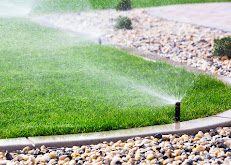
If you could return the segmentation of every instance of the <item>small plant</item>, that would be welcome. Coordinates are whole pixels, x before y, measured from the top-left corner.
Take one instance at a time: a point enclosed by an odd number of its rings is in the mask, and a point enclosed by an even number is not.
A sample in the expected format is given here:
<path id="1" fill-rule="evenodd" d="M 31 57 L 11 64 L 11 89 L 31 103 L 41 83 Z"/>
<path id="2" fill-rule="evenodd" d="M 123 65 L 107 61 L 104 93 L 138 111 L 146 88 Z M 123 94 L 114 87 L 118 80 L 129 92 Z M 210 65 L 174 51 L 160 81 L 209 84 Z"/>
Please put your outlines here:
<path id="1" fill-rule="evenodd" d="M 120 29 L 124 29 L 122 28 L 128 29 L 132 29 L 132 23 L 130 18 L 126 17 L 119 16 L 116 21 L 116 23 L 115 28 Z"/>
<path id="2" fill-rule="evenodd" d="M 131 8 L 131 1 L 129 0 L 122 0 L 117 4 L 116 8 L 117 12 L 119 10 L 120 11 L 124 11 L 132 9 Z"/>
<path id="3" fill-rule="evenodd" d="M 226 37 L 221 39 L 214 39 L 214 45 L 213 56 L 221 56 L 219 57 L 227 56 L 230 60 L 231 58 L 231 35 L 230 37 Z"/>

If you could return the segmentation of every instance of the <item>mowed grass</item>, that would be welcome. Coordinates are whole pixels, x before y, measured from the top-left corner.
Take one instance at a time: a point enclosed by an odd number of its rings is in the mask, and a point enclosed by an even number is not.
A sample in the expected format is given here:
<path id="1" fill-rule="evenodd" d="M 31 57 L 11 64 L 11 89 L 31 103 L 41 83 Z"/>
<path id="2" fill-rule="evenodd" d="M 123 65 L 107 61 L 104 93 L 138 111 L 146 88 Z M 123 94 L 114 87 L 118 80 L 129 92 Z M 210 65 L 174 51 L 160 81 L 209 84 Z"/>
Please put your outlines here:
<path id="1" fill-rule="evenodd" d="M 211 115 L 230 109 L 231 97 L 230 88 L 219 81 L 207 76 L 194 74 L 167 64 L 160 62 L 153 63 L 131 55 L 129 53 L 114 48 L 83 42 L 80 38 L 71 37 L 54 29 L 42 27 L 25 19 L 6 19 L 0 18 L 0 34 L 1 38 L 0 49 L 0 138 L 23 137 L 42 135 L 67 134 L 118 129 L 170 123 L 174 122 L 174 104 L 170 105 L 168 100 L 159 97 L 173 98 L 182 97 L 182 116 L 181 120 L 188 120 Z"/>
<path id="2" fill-rule="evenodd" d="M 122 0 L 42 0 L 44 1 L 38 0 L 34 0 L 34 11 L 37 12 L 46 12 L 44 13 L 51 12 L 69 12 L 85 10 L 100 9 L 104 9 L 115 8 L 115 6 Z M 230 0 L 131 0 L 132 4 L 132 8 L 139 8 L 150 7 L 168 5 L 182 4 L 195 3 L 199 3 L 220 2 L 231 2 Z"/>

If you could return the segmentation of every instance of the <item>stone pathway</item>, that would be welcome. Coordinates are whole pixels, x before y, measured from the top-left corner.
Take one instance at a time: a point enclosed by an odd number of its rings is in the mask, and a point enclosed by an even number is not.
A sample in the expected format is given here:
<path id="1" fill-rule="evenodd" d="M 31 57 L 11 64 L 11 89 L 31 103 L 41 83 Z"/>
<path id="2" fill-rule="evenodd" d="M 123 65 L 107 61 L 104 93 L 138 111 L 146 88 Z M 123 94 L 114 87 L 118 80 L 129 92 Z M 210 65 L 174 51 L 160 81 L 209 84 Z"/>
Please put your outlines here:
<path id="1" fill-rule="evenodd" d="M 171 20 L 199 25 L 207 27 L 215 28 L 231 32 L 231 3 L 226 2 L 228 3 L 211 3 L 193 4 L 175 5 L 150 8 L 148 11 L 149 14 L 155 16 L 169 20 Z"/>

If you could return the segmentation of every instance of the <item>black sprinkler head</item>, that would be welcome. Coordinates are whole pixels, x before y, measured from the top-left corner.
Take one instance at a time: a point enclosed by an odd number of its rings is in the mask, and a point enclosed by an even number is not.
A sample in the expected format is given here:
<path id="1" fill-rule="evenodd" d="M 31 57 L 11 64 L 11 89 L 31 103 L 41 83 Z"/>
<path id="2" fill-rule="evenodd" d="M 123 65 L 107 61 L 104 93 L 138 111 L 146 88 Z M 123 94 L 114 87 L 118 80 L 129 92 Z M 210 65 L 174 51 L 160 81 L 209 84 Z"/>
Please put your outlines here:
<path id="1" fill-rule="evenodd" d="M 175 121 L 178 122 L 180 121 L 180 102 L 176 102 L 175 107 Z"/>

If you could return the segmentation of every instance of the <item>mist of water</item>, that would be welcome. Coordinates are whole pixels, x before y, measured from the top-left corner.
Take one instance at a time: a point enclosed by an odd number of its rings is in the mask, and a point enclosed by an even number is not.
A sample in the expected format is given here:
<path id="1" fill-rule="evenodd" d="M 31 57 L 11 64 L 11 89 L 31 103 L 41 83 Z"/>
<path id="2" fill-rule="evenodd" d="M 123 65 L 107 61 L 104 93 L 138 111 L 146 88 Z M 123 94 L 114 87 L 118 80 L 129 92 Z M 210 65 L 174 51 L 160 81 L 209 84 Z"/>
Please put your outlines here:
<path id="1" fill-rule="evenodd" d="M 142 85 L 140 84 L 128 79 L 123 77 L 122 79 L 121 77 L 121 82 L 127 84 L 126 82 L 129 82 L 129 85 L 133 90 L 138 91 L 147 95 L 152 96 L 158 98 L 159 101 L 160 99 L 161 104 L 172 105 L 179 101 L 181 101 L 182 97 L 171 94 L 171 95 L 166 93 L 163 89 L 159 88 L 154 84 L 150 85 L 152 86 Z"/>
<path id="2" fill-rule="evenodd" d="M 133 79 L 129 77 L 119 75 L 119 74 L 110 71 L 110 73 L 107 71 L 99 68 L 93 65 L 89 66 L 85 66 L 88 71 L 88 74 L 91 74 L 96 77 L 100 75 L 106 82 L 109 81 L 113 86 L 113 82 L 121 87 L 121 89 L 126 89 L 127 93 L 134 92 L 138 92 L 140 97 L 145 99 L 145 96 L 149 101 L 153 100 L 153 103 L 151 103 L 151 106 L 170 105 L 172 105 L 181 100 L 184 94 L 183 95 L 179 93 L 177 93 L 172 91 L 168 92 L 165 92 L 171 89 L 165 88 L 167 89 L 163 89 L 159 87 L 158 83 L 153 82 L 153 83 L 144 84 Z M 123 104 L 126 105 L 126 103 Z"/>
<path id="3" fill-rule="evenodd" d="M 25 17 L 29 16 L 32 10 L 33 0 L 1 0 L 0 3 L 0 17 Z M 139 91 L 140 93 L 144 93 L 150 96 L 156 97 L 160 99 L 162 103 L 167 104 L 175 104 L 176 102 L 181 100 L 181 96 L 169 95 L 167 94 L 162 90 L 158 88 L 153 88 L 133 82 L 127 78 L 123 77 L 119 77 L 120 81 L 124 86 L 126 84 L 132 88 L 132 90 Z M 67 27 L 61 27 L 51 22 L 46 22 L 43 18 L 43 17 L 39 18 L 39 16 L 36 20 L 35 18 L 34 21 L 47 26 L 58 28 L 61 30 L 68 32 L 70 34 L 84 38 L 88 40 L 98 41 L 98 39 L 101 35 L 101 34 L 100 30 L 95 28 L 93 32 L 92 29 L 84 28 L 76 30 L 77 29 L 72 29 L 73 25 L 71 24 L 67 24 Z M 88 1 L 80 0 L 82 2 L 79 4 L 83 4 L 84 1 L 84 8 L 86 9 L 90 8 L 90 3 L 89 5 Z M 57 19 L 53 21 L 57 22 Z"/>
<path id="4" fill-rule="evenodd" d="M 30 18 L 35 22 L 48 27 L 56 28 L 69 34 L 73 36 L 77 36 L 78 38 L 82 38 L 85 42 L 87 41 L 99 43 L 100 37 L 101 37 L 103 33 L 101 29 L 92 25 L 84 24 L 83 22 L 83 25 L 79 26 L 80 21 L 78 19 L 81 19 L 81 16 L 78 15 L 78 13 L 65 13 L 61 14 L 53 14 L 38 16 Z M 77 20 L 75 21 L 76 18 Z"/>
<path id="5" fill-rule="evenodd" d="M 164 92 L 159 92 L 161 91 L 157 89 L 155 90 L 149 88 L 138 86 L 138 90 L 140 90 L 145 93 L 151 96 L 157 97 L 165 103 L 168 104 L 174 104 L 179 101 L 181 100 L 181 98 L 173 96 L 168 95 L 163 93 Z"/>
<path id="6" fill-rule="evenodd" d="M 29 15 L 32 9 L 32 1 L 30 0 L 10 0 L 12 1 L 6 0 L 1 0 L 0 3 L 0 17 L 25 17 Z"/>

